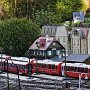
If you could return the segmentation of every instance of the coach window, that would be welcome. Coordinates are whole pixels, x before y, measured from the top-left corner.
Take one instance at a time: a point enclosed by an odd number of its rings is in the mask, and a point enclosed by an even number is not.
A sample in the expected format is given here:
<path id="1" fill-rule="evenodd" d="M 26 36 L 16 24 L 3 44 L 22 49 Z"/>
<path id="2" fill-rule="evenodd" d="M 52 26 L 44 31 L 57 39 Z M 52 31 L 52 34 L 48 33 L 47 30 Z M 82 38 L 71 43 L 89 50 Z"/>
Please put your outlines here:
<path id="1" fill-rule="evenodd" d="M 55 69 L 55 65 L 51 65 L 51 68 L 54 69 Z"/>
<path id="2" fill-rule="evenodd" d="M 75 72 L 77 72 L 77 67 L 75 67 Z"/>
<path id="3" fill-rule="evenodd" d="M 49 63 L 48 68 L 51 69 L 51 65 Z"/>
<path id="4" fill-rule="evenodd" d="M 88 73 L 88 68 L 85 68 L 85 73 Z"/>
<path id="5" fill-rule="evenodd" d="M 81 72 L 84 73 L 84 68 L 81 68 Z"/>

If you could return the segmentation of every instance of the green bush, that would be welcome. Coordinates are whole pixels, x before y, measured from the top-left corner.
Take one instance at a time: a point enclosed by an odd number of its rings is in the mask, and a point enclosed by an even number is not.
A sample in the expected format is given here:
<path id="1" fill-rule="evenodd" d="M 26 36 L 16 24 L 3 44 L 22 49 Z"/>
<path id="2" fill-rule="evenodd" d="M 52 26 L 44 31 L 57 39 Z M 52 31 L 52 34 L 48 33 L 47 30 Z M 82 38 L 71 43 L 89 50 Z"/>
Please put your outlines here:
<path id="1" fill-rule="evenodd" d="M 27 51 L 30 46 L 40 34 L 40 30 L 39 26 L 30 20 L 25 19 L 27 18 L 20 19 L 14 18 L 15 19 L 11 18 L 13 19 L 3 20 L 5 21 L 0 21 L 0 42 L 1 40 L 0 46 L 3 47 L 6 54 L 12 54 L 10 55 L 20 56 L 24 55 L 26 51 Z"/>

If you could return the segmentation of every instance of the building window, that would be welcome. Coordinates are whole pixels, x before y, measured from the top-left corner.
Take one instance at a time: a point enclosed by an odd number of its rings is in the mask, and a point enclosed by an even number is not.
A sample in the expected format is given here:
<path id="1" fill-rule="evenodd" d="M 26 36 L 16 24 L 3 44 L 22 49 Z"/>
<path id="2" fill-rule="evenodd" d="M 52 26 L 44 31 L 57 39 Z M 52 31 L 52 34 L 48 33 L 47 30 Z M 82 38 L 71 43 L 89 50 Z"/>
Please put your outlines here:
<path id="1" fill-rule="evenodd" d="M 56 55 L 60 55 L 60 50 L 57 50 L 56 53 Z"/>
<path id="2" fill-rule="evenodd" d="M 53 28 L 52 33 L 55 34 L 56 32 L 56 28 Z"/>
<path id="3" fill-rule="evenodd" d="M 78 48 L 78 52 L 79 54 L 79 50 Z"/>
<path id="4" fill-rule="evenodd" d="M 79 44 L 79 39 L 78 41 L 78 46 Z"/>
<path id="5" fill-rule="evenodd" d="M 37 54 L 36 53 L 35 49 L 33 55 Z"/>
<path id="6" fill-rule="evenodd" d="M 63 42 L 65 42 L 65 36 L 63 39 Z"/>
<path id="7" fill-rule="evenodd" d="M 39 55 L 42 55 L 42 51 L 39 51 Z"/>
<path id="8" fill-rule="evenodd" d="M 51 51 L 47 51 L 48 55 L 50 56 L 51 55 Z"/>
<path id="9" fill-rule="evenodd" d="M 78 36 L 78 31 L 76 29 L 74 32 L 74 36 Z"/>
<path id="10" fill-rule="evenodd" d="M 75 44 L 75 39 L 74 41 L 74 46 Z"/>
<path id="11" fill-rule="evenodd" d="M 44 28 L 44 33 L 46 33 L 46 28 Z"/>
<path id="12" fill-rule="evenodd" d="M 50 30 L 49 34 L 52 34 L 52 28 L 50 28 Z"/>
<path id="13" fill-rule="evenodd" d="M 43 57 L 45 53 L 44 52 L 43 50 L 42 53 Z"/>

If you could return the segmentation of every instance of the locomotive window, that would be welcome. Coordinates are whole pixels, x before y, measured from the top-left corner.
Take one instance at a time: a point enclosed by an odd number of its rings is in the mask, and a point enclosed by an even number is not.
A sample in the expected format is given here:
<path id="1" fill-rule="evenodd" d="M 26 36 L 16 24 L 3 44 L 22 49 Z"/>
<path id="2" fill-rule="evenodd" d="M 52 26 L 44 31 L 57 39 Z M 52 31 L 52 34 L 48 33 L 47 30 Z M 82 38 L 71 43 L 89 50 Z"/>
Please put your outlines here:
<path id="1" fill-rule="evenodd" d="M 27 64 L 26 69 L 29 69 L 29 65 L 28 66 Z"/>
<path id="2" fill-rule="evenodd" d="M 64 67 L 64 71 L 66 69 L 65 65 Z"/>
<path id="3" fill-rule="evenodd" d="M 55 65 L 51 65 L 51 68 L 54 69 L 55 69 Z"/>
<path id="4" fill-rule="evenodd" d="M 78 72 L 80 72 L 80 68 L 78 66 Z"/>
<path id="5" fill-rule="evenodd" d="M 38 67 L 41 67 L 41 64 L 38 63 Z"/>
<path id="6" fill-rule="evenodd" d="M 67 67 L 67 71 L 70 71 L 70 67 L 68 65 Z"/>
<path id="7" fill-rule="evenodd" d="M 85 73 L 88 73 L 88 68 L 85 68 Z"/>
<path id="8" fill-rule="evenodd" d="M 90 68 L 88 72 L 90 73 Z"/>
<path id="9" fill-rule="evenodd" d="M 8 63 L 8 66 L 11 67 L 11 65 L 12 64 Z"/>
<path id="10" fill-rule="evenodd" d="M 67 70 L 67 67 L 64 66 L 64 70 Z"/>
<path id="11" fill-rule="evenodd" d="M 84 68 L 81 68 L 81 72 L 84 73 Z"/>
<path id="12" fill-rule="evenodd" d="M 58 69 L 58 66 L 54 67 L 57 69 Z"/>
<path id="13" fill-rule="evenodd" d="M 46 68 L 46 65 L 44 64 L 42 64 L 42 68 Z"/>
<path id="14" fill-rule="evenodd" d="M 71 67 L 71 71 L 74 71 L 75 69 L 75 67 Z"/>
<path id="15" fill-rule="evenodd" d="M 76 72 L 77 71 L 77 67 L 74 67 L 74 71 Z"/>
<path id="16" fill-rule="evenodd" d="M 14 65 L 15 69 L 17 66 L 15 63 Z"/>
<path id="17" fill-rule="evenodd" d="M 23 65 L 19 65 L 19 68 L 24 69 L 24 66 Z"/>
<path id="18" fill-rule="evenodd" d="M 5 66 L 7 66 L 5 62 L 4 65 Z"/>

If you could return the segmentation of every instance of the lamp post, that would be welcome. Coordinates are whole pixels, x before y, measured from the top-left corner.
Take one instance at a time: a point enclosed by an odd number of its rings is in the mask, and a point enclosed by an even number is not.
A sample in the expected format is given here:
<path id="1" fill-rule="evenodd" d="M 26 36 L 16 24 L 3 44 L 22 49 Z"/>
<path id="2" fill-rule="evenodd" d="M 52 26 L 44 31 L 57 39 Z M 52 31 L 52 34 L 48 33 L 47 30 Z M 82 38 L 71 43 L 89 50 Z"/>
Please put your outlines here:
<path id="1" fill-rule="evenodd" d="M 8 57 L 7 60 L 7 77 L 8 89 L 9 90 L 9 79 L 8 68 Z"/>
<path id="2" fill-rule="evenodd" d="M 19 90 L 21 90 L 21 87 L 19 75 L 19 70 L 17 65 L 17 70 L 18 78 L 19 86 Z"/>
<path id="3" fill-rule="evenodd" d="M 8 60 L 12 57 L 8 57 L 7 59 L 6 57 L 7 65 L 7 77 L 8 89 L 9 90 L 9 79 L 8 68 Z"/>
<path id="4" fill-rule="evenodd" d="M 29 78 L 31 78 L 31 67 L 30 64 L 31 66 L 30 61 L 30 57 L 29 59 Z"/>
<path id="5" fill-rule="evenodd" d="M 65 50 L 61 50 L 61 54 L 63 54 L 64 52 L 65 57 L 64 55 L 65 59 L 65 71 L 66 72 L 67 72 L 66 63 L 67 62 L 66 59 L 66 50 L 64 49 Z M 67 74 L 65 73 L 65 78 L 66 76 L 67 78 Z"/>
<path id="6" fill-rule="evenodd" d="M 1 73 L 3 73 L 3 67 L 2 56 L 3 49 L 4 48 L 0 47 L 1 57 L 1 66 L 0 64 L 1 68 Z"/>
<path id="7" fill-rule="evenodd" d="M 39 56 L 39 53 L 38 53 L 40 45 L 39 46 L 39 42 L 36 42 L 36 48 L 37 46 L 36 55 L 36 74 L 38 74 L 38 63 L 37 56 Z"/>

